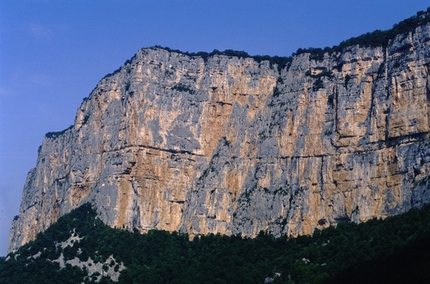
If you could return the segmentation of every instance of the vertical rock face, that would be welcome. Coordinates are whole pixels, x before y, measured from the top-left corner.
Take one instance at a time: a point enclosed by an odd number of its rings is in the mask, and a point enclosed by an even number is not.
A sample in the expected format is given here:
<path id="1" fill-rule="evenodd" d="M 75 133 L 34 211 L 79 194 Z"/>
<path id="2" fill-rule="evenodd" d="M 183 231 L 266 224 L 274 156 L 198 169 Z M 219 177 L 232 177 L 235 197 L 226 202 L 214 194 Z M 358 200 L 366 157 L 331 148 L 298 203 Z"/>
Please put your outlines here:
<path id="1" fill-rule="evenodd" d="M 158 48 L 141 49 L 116 72 L 103 78 L 77 111 L 74 125 L 65 131 L 47 134 L 40 148 L 36 167 L 30 171 L 24 189 L 19 215 L 13 222 L 9 250 L 14 250 L 29 241 L 64 214 L 87 201 L 94 204 L 102 220 L 111 226 L 122 228 L 135 228 L 143 232 L 152 229 L 187 232 L 192 235 L 214 233 L 254 236 L 262 229 L 277 236 L 307 234 L 314 230 L 344 221 L 359 222 L 400 213 L 429 202 L 430 148 L 429 99 L 430 27 L 427 23 L 408 33 L 399 35 L 385 47 L 370 48 L 351 46 L 340 52 L 326 53 L 323 58 L 313 59 L 308 52 L 298 55 L 284 68 L 266 61 L 224 55 L 194 56 Z"/>

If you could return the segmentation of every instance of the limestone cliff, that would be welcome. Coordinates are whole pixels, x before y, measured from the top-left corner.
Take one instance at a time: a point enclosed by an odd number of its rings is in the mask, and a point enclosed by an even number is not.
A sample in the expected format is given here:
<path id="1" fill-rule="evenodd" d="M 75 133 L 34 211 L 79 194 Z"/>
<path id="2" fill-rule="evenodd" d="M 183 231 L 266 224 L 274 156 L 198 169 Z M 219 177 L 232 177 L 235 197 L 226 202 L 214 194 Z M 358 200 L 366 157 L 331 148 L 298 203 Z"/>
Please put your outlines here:
<path id="1" fill-rule="evenodd" d="M 430 24 L 424 24 L 407 33 L 398 35 L 385 46 L 375 47 L 349 46 L 338 52 L 328 52 L 317 58 L 306 52 L 296 55 L 284 67 L 265 60 L 216 54 L 209 56 L 192 55 L 154 47 L 140 50 L 118 70 L 102 79 L 78 109 L 74 124 L 63 132 L 47 133 L 40 148 L 36 167 L 30 171 L 24 189 L 19 215 L 13 222 L 9 250 L 14 250 L 29 241 L 64 214 L 87 201 L 94 204 L 102 220 L 111 226 L 122 228 L 136 228 L 143 232 L 152 229 L 187 232 L 191 235 L 213 233 L 255 236 L 261 229 L 277 236 L 309 234 L 316 228 L 323 228 L 346 220 L 356 222 L 401 213 L 430 201 L 430 123 L 429 108 Z"/>

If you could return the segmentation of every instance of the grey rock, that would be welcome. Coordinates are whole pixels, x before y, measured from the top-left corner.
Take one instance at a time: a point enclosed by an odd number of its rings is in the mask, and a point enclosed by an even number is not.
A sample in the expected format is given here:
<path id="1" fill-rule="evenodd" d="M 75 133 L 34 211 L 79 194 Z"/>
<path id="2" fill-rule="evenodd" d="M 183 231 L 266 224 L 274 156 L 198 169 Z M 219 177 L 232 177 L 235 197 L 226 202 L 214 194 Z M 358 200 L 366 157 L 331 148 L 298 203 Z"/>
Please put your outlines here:
<path id="1" fill-rule="evenodd" d="M 46 134 L 39 152 L 36 166 L 28 175 L 18 218 L 13 221 L 9 250 L 13 251 L 29 241 L 63 215 L 85 202 L 94 204 L 101 219 L 109 225 L 145 231 L 152 229 L 187 232 L 191 235 L 214 233 L 256 236 L 261 230 L 277 236 L 311 234 L 315 228 L 322 228 L 346 221 L 360 222 L 401 213 L 429 202 L 430 172 L 430 131 L 429 104 L 430 24 L 393 39 L 386 48 L 351 46 L 339 53 L 325 54 L 321 60 L 311 59 L 309 53 L 299 54 L 284 68 L 251 58 L 216 55 L 204 58 L 154 47 L 139 50 L 136 55 L 117 71 L 103 78 L 87 99 L 79 106 L 73 126 L 63 132 Z"/>

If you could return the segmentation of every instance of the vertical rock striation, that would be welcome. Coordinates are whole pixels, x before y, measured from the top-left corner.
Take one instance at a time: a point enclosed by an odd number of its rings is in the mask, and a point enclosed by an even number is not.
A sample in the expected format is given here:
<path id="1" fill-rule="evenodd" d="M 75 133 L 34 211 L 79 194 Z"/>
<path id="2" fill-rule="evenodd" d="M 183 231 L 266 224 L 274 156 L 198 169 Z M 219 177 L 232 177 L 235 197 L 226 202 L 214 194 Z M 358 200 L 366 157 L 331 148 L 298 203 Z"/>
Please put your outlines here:
<path id="1" fill-rule="evenodd" d="M 143 232 L 152 229 L 187 232 L 192 235 L 214 233 L 254 236 L 263 230 L 276 236 L 308 234 L 314 230 L 344 221 L 362 222 L 375 217 L 383 217 L 401 213 L 430 201 L 430 142 L 429 138 L 430 126 L 429 108 L 430 24 L 425 24 L 406 34 L 399 34 L 385 47 L 361 47 L 357 45 L 316 58 L 309 53 L 297 54 L 285 67 L 263 60 L 225 55 L 197 56 L 154 47 L 140 50 L 118 70 L 102 79 L 78 109 L 74 125 L 64 131 L 46 135 L 40 148 L 36 167 L 29 172 L 18 217 L 13 221 L 9 250 L 13 251 L 36 236 L 65 213 L 85 202 L 94 203 L 101 219 L 111 226 L 121 228 L 135 228 Z"/>

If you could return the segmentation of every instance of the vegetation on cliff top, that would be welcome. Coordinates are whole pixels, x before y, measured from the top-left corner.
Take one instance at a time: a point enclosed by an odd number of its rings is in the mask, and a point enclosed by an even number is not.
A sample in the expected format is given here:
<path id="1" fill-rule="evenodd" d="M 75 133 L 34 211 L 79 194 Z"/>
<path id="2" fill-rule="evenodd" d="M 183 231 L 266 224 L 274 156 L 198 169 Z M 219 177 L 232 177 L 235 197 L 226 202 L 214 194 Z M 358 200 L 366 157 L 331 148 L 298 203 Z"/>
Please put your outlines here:
<path id="1" fill-rule="evenodd" d="M 322 231 L 316 230 L 313 236 L 304 236 L 296 238 L 274 238 L 261 232 L 256 239 L 233 236 L 209 235 L 196 237 L 190 242 L 188 235 L 155 230 L 143 235 L 137 232 L 110 228 L 101 222 L 88 203 L 62 217 L 44 232 L 39 234 L 35 240 L 20 248 L 16 253 L 10 253 L 6 259 L 0 259 L 0 283 L 93 283 L 100 274 L 88 275 L 87 271 L 76 266 L 68 265 L 62 270 L 55 261 L 62 254 L 66 260 L 78 258 L 82 261 L 91 260 L 102 262 L 112 255 L 118 263 L 123 263 L 126 269 L 121 272 L 118 283 L 263 283 L 268 276 L 275 283 L 376 283 L 424 283 L 430 275 L 428 268 L 430 264 L 430 205 L 382 220 L 373 220 L 358 225 L 351 223 L 341 223 L 335 228 L 331 227 Z M 73 234 L 83 238 L 64 248 L 57 244 L 67 240 Z M 99 283 L 111 283 L 112 279 L 103 275 Z"/>
<path id="2" fill-rule="evenodd" d="M 56 132 L 49 132 L 45 134 L 45 137 L 48 138 L 54 139 L 60 136 L 66 132 L 67 131 L 73 128 L 74 126 L 75 125 L 70 125 L 69 127 L 63 130 Z"/>
<path id="3" fill-rule="evenodd" d="M 200 57 L 207 61 L 211 56 L 220 55 L 242 58 L 251 58 L 257 61 L 257 62 L 268 61 L 272 67 L 276 65 L 279 72 L 290 65 L 294 57 L 303 54 L 309 54 L 311 60 L 322 60 L 326 53 L 330 54 L 338 52 L 342 52 L 345 48 L 357 45 L 365 47 L 375 47 L 379 46 L 386 47 L 391 39 L 395 38 L 398 34 L 404 34 L 414 30 L 419 26 L 424 25 L 430 22 L 430 7 L 425 11 L 420 11 L 415 15 L 396 24 L 391 29 L 383 31 L 381 30 L 377 30 L 363 34 L 359 36 L 348 39 L 333 47 L 317 48 L 313 47 L 305 48 L 299 48 L 290 56 L 251 55 L 244 51 L 240 51 L 229 49 L 222 51 L 215 49 L 211 52 L 186 52 L 157 45 L 149 48 L 160 48 L 170 52 L 174 52 L 194 57 Z M 124 65 L 111 73 L 105 75 L 102 80 L 111 76 L 119 72 L 123 66 L 131 63 L 136 56 L 136 53 L 132 58 L 125 61 Z"/>
<path id="4" fill-rule="evenodd" d="M 420 11 L 415 15 L 396 24 L 391 29 L 383 31 L 381 30 L 377 30 L 363 34 L 359 36 L 348 39 L 333 47 L 317 48 L 300 48 L 289 57 L 263 55 L 256 55 L 252 56 L 244 51 L 238 51 L 229 49 L 224 51 L 215 50 L 209 53 L 207 52 L 185 52 L 178 50 L 171 49 L 167 47 L 155 46 L 157 48 L 161 48 L 173 52 L 184 54 L 190 56 L 197 56 L 202 57 L 205 61 L 210 57 L 217 55 L 222 55 L 243 58 L 252 58 L 258 62 L 266 60 L 272 64 L 277 64 L 279 70 L 281 70 L 291 63 L 293 57 L 301 54 L 308 53 L 310 54 L 310 59 L 322 60 L 325 53 L 330 53 L 340 52 L 348 47 L 357 45 L 365 47 L 375 47 L 379 46 L 386 47 L 390 40 L 394 39 L 397 35 L 404 34 L 413 31 L 419 26 L 424 25 L 430 22 L 430 7 L 425 11 Z"/>
<path id="5" fill-rule="evenodd" d="M 415 30 L 419 26 L 424 25 L 430 22 L 430 7 L 425 11 L 421 11 L 417 12 L 417 15 L 404 20 L 394 25 L 391 29 L 383 31 L 378 29 L 374 31 L 363 34 L 357 37 L 353 37 L 342 42 L 338 45 L 332 47 L 318 48 L 300 48 L 292 55 L 297 55 L 305 53 L 310 53 L 310 59 L 322 60 L 325 53 L 341 52 L 348 47 L 358 45 L 364 47 L 376 47 L 381 46 L 386 48 L 390 41 L 398 35 L 405 34 Z"/>

